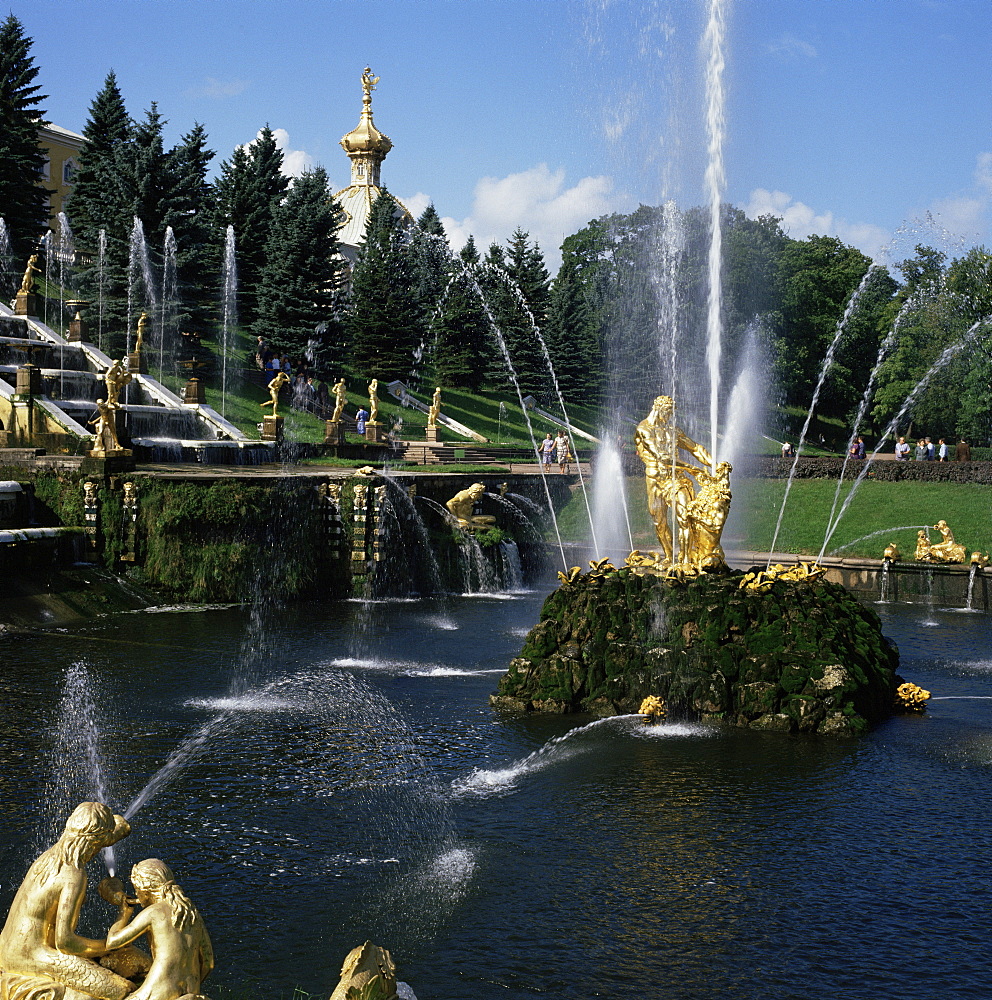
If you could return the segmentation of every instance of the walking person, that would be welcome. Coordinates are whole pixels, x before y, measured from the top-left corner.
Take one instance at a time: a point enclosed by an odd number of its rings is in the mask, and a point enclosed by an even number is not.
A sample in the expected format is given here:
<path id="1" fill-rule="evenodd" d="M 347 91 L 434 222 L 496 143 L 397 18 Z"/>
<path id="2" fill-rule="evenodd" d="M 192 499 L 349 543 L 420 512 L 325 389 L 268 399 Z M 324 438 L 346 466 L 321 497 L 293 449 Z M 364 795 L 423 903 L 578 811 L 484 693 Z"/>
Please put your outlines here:
<path id="1" fill-rule="evenodd" d="M 560 474 L 565 474 L 568 470 L 569 448 L 568 440 L 563 430 L 559 429 L 555 438 L 554 442 Z"/>
<path id="2" fill-rule="evenodd" d="M 955 460 L 969 462 L 971 461 L 971 454 L 970 447 L 964 438 L 961 438 L 955 448 Z"/>
<path id="3" fill-rule="evenodd" d="M 944 438 L 940 438 L 938 444 L 938 462 L 946 462 L 948 459 L 948 447 Z"/>
<path id="4" fill-rule="evenodd" d="M 550 470 L 553 454 L 555 450 L 555 442 L 552 438 L 550 431 L 548 431 L 545 438 L 540 444 L 539 449 L 542 467 L 542 471 L 546 472 Z"/>

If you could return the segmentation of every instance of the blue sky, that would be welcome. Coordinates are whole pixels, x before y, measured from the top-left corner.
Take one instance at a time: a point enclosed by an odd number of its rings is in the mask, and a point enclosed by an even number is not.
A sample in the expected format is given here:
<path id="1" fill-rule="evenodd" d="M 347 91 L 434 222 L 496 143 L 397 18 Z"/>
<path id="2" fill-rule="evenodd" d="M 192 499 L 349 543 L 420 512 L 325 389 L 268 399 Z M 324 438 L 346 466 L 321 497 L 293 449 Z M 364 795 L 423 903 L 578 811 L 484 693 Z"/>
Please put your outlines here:
<path id="1" fill-rule="evenodd" d="M 561 239 L 596 216 L 674 197 L 683 206 L 704 203 L 703 32 L 708 9 L 702 0 L 77 0 L 14 0 L 7 5 L 32 37 L 50 119 L 78 132 L 109 68 L 115 69 L 128 109 L 137 117 L 156 100 L 173 142 L 197 120 L 206 126 L 218 163 L 266 123 L 281 133 L 290 170 L 320 162 L 342 188 L 348 181 L 348 163 L 337 141 L 359 121 L 361 70 L 367 62 L 382 80 L 374 97 L 375 124 L 395 142 L 383 168 L 383 181 L 416 212 L 432 199 L 457 245 L 472 231 L 481 244 L 505 239 L 518 224 L 539 240 L 553 265 Z M 919 242 L 944 245 L 953 253 L 989 239 L 992 186 L 992 2 L 976 0 L 727 0 L 726 199 L 755 215 L 772 210 L 797 239 L 814 232 L 832 234 L 876 256 L 891 243 L 890 259 L 900 260 Z"/>

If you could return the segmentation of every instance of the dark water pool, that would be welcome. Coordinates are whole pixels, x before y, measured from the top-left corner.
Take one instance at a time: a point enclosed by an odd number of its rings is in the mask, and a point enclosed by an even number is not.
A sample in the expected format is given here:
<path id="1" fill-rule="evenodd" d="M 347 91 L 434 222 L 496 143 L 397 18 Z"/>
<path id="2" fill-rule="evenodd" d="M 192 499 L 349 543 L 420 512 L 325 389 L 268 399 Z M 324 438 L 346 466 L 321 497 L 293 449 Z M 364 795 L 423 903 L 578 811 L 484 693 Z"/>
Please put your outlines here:
<path id="1" fill-rule="evenodd" d="M 68 804 L 95 795 L 97 770 L 107 799 L 122 810 L 177 749 L 188 758 L 133 817 L 134 834 L 118 847 L 121 873 L 145 856 L 164 857 L 206 917 L 219 959 L 213 982 L 233 987 L 263 983 L 266 996 L 329 992 L 345 952 L 368 937 L 390 948 L 420 1000 L 482 1000 L 520 997 L 773 998 L 983 997 L 991 994 L 989 937 L 992 773 L 992 643 L 987 616 L 882 606 L 886 631 L 901 646 L 904 674 L 936 695 L 925 717 L 894 719 L 860 742 L 754 734 L 676 723 L 648 730 L 631 720 L 500 719 L 487 707 L 487 696 L 537 614 L 540 594 L 454 599 L 443 609 L 418 604 L 300 606 L 256 615 L 243 608 L 124 615 L 0 646 L 0 805 L 6 835 L 0 845 L 0 910 Z M 94 931 L 113 917 L 99 900 L 89 900 L 87 916 Z"/>

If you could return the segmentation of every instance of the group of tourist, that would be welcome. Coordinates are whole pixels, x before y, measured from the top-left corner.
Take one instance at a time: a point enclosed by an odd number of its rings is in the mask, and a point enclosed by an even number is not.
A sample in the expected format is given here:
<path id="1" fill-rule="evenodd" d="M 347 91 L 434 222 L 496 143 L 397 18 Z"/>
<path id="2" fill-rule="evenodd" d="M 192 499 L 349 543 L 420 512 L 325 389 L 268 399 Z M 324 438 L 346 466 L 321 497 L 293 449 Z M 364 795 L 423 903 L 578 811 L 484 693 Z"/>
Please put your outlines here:
<path id="1" fill-rule="evenodd" d="M 569 462 L 572 458 L 570 451 L 569 441 L 564 429 L 558 428 L 554 439 L 549 431 L 539 447 L 542 466 L 542 471 L 549 471 L 552 464 L 552 460 L 556 458 L 560 473 L 565 475 L 569 470 Z"/>
<path id="2" fill-rule="evenodd" d="M 917 441 L 912 458 L 918 461 L 934 461 L 945 462 L 950 460 L 950 450 L 945 438 L 939 438 L 936 446 L 929 437 L 921 437 Z M 907 461 L 911 459 L 912 446 L 900 435 L 895 446 L 895 459 L 902 461 Z M 962 438 L 954 448 L 953 461 L 971 461 L 971 450 L 966 440 Z"/>

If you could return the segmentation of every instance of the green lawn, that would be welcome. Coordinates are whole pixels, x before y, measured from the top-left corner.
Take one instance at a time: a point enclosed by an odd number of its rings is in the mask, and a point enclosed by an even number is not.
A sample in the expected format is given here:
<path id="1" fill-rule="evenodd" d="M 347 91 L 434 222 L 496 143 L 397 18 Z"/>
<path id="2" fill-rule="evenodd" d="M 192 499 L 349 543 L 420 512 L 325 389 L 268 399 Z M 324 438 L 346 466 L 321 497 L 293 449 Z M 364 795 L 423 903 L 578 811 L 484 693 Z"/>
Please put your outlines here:
<path id="1" fill-rule="evenodd" d="M 942 517 L 969 551 L 992 552 L 992 524 L 989 517 L 991 489 L 983 485 L 938 483 L 882 482 L 864 480 L 827 547 L 827 554 L 854 555 L 879 558 L 888 542 L 896 541 L 905 557 L 911 558 L 916 545 L 916 529 L 891 530 L 906 526 L 933 524 Z M 785 480 L 759 480 L 733 481 L 734 501 L 724 539 L 729 546 L 757 551 L 769 550 L 785 489 Z M 776 546 L 778 551 L 817 556 L 823 542 L 837 482 L 826 480 L 797 480 L 793 483 Z M 626 482 L 629 514 L 636 547 L 657 544 L 647 512 L 643 477 L 628 477 Z M 588 520 L 582 495 L 578 490 L 558 518 L 564 539 L 579 542 L 588 538 Z M 837 509 L 847 496 L 846 487 L 841 493 Z"/>
<path id="2" fill-rule="evenodd" d="M 442 396 L 442 413 L 488 438 L 489 444 L 516 448 L 531 447 L 525 419 L 514 390 L 473 393 L 458 389 L 444 389 Z M 253 338 L 240 334 L 228 355 L 227 391 L 222 408 L 220 360 L 215 361 L 214 370 L 203 378 L 208 403 L 247 434 L 256 437 L 258 423 L 268 410 L 258 405 L 269 398 L 267 390 L 246 380 L 242 374 L 246 364 L 245 358 L 254 344 Z M 379 384 L 379 416 L 388 429 L 402 419 L 401 438 L 424 441 L 427 415 L 413 408 L 405 408 L 387 392 L 385 381 Z M 286 436 L 293 441 L 320 443 L 324 437 L 324 422 L 310 414 L 290 409 L 288 392 L 284 392 L 279 411 L 286 419 Z M 362 406 L 368 406 L 367 386 L 370 379 L 346 377 L 348 393 L 347 414 L 352 415 Z M 592 407 L 569 406 L 569 419 L 575 426 L 593 434 L 597 433 L 598 411 Z M 534 434 L 540 439 L 557 425 L 531 413 Z M 471 446 L 475 442 L 440 427 L 440 441 Z M 433 390 L 433 385 L 413 394 L 420 401 L 429 404 Z M 219 345 L 205 337 L 202 343 L 220 357 Z M 349 432 L 346 440 L 357 442 L 363 439 Z M 178 389 L 182 380 L 170 380 L 170 387 Z M 587 442 L 578 445 L 585 454 Z M 502 402 L 504 406 L 502 417 L 499 409 Z M 557 412 L 557 405 L 548 411 Z"/>

